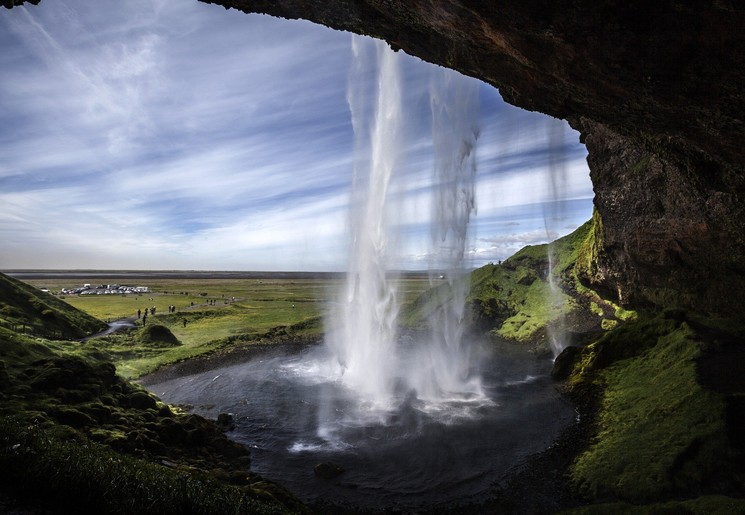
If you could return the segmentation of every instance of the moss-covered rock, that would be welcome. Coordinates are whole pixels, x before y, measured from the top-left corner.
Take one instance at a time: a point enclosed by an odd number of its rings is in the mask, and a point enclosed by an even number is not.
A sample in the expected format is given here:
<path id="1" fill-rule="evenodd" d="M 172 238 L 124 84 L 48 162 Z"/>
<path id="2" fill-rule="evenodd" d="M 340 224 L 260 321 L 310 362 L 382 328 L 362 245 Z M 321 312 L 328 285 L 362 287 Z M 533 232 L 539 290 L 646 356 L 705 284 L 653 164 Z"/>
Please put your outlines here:
<path id="1" fill-rule="evenodd" d="M 157 324 L 149 324 L 141 329 L 139 335 L 139 341 L 143 344 L 151 346 L 168 347 L 181 345 L 181 343 L 175 335 L 165 326 Z"/>
<path id="2" fill-rule="evenodd" d="M 724 396 L 703 387 L 698 378 L 697 361 L 707 343 L 707 330 L 694 328 L 679 311 L 653 316 L 643 316 L 608 333 L 591 345 L 566 354 L 555 367 L 555 373 L 564 375 L 570 367 L 569 385 L 580 393 L 589 385 L 601 386 L 603 392 L 596 421 L 596 434 L 592 442 L 578 457 L 570 469 L 574 483 L 584 495 L 593 498 L 611 496 L 636 503 L 647 502 L 668 496 L 723 492 L 735 493 L 745 491 L 745 477 L 736 443 L 732 438 L 731 405 Z"/>
<path id="3" fill-rule="evenodd" d="M 581 350 L 575 346 L 568 346 L 557 356 L 554 362 L 551 373 L 552 378 L 556 380 L 566 380 L 571 374 L 575 367 L 577 358 L 581 354 Z"/>
<path id="4" fill-rule="evenodd" d="M 135 390 L 127 395 L 124 404 L 132 408 L 140 410 L 153 409 L 157 407 L 157 401 L 153 396 L 144 391 Z"/>
<path id="5" fill-rule="evenodd" d="M 332 479 L 344 473 L 344 469 L 338 465 L 331 462 L 324 462 L 317 464 L 314 468 L 314 473 L 318 476 L 324 479 Z"/>

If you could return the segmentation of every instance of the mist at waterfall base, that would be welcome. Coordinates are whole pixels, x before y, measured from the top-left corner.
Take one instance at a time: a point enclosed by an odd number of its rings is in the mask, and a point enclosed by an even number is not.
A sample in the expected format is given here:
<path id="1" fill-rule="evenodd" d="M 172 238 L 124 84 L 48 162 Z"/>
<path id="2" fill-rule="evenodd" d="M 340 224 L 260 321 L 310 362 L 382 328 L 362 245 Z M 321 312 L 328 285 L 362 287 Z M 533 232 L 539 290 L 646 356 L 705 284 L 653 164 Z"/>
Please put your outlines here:
<path id="1" fill-rule="evenodd" d="M 399 299 L 390 264 L 396 260 L 400 208 L 396 172 L 404 166 L 407 115 L 399 58 L 383 43 L 354 38 L 355 59 L 347 96 L 357 143 L 349 222 L 350 234 L 348 277 L 327 318 L 325 345 L 312 346 L 298 353 L 285 346 L 252 361 L 149 386 L 165 402 L 192 405 L 197 413 L 213 418 L 223 411 L 234 414 L 236 427 L 231 437 L 251 448 L 252 471 L 283 485 L 306 502 L 342 504 L 367 509 L 411 509 L 484 500 L 528 456 L 545 449 L 574 418 L 574 410 L 561 399 L 549 377 L 551 360 L 538 360 L 525 349 L 512 345 L 471 341 L 464 335 L 465 298 L 469 284 L 467 270 L 468 224 L 475 211 L 474 177 L 476 173 L 478 90 L 452 71 L 433 70 L 430 90 L 433 160 L 432 185 L 433 193 L 430 303 L 435 306 L 427 330 L 402 333 L 398 330 Z M 315 475 L 314 466 L 328 461 L 344 472 L 331 480 Z M 375 69 L 375 95 L 367 95 L 362 85 L 370 68 Z"/>

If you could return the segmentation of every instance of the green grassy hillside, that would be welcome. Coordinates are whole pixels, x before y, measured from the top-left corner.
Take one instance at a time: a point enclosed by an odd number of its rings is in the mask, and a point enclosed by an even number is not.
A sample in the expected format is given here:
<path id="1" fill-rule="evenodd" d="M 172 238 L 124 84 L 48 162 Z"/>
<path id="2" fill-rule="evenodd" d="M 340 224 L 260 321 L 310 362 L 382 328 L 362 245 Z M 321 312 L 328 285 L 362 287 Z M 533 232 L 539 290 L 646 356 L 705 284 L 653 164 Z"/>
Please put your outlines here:
<path id="1" fill-rule="evenodd" d="M 520 342 L 541 342 L 545 337 L 546 328 L 560 324 L 572 343 L 588 338 L 602 330 L 611 328 L 630 315 L 582 284 L 577 277 L 577 266 L 594 240 L 594 220 L 590 220 L 568 235 L 548 245 L 527 246 L 499 265 L 488 265 L 472 273 L 472 289 L 468 299 L 472 318 L 475 324 L 502 338 Z M 551 287 L 552 280 L 556 287 L 552 293 Z"/>
<path id="2" fill-rule="evenodd" d="M 13 278 L 0 273 L 0 327 L 34 335 L 63 339 L 80 338 L 104 329 L 107 324 L 73 307 L 61 300 Z"/>
<path id="3" fill-rule="evenodd" d="M 629 318 L 632 314 L 624 311 L 580 283 L 576 273 L 577 265 L 586 255 L 594 240 L 593 223 L 591 219 L 572 233 L 548 245 L 527 246 L 500 264 L 490 264 L 473 271 L 470 276 L 471 288 L 466 300 L 468 323 L 473 330 L 517 342 L 545 346 L 547 330 L 558 324 L 571 343 L 587 341 L 603 331 L 614 327 L 623 319 Z M 423 326 L 430 314 L 449 298 L 448 285 L 442 284 L 424 293 L 402 313 L 402 319 L 405 326 Z M 551 282 L 557 285 L 552 295 Z"/>
<path id="4" fill-rule="evenodd" d="M 671 310 L 663 313 L 640 313 L 637 319 L 612 330 L 591 344 L 560 355 L 554 368 L 555 375 L 566 379 L 570 394 L 588 414 L 588 423 L 592 423 L 592 436 L 568 470 L 573 487 L 588 500 L 616 499 L 624 502 L 577 513 L 632 513 L 630 502 L 639 505 L 677 499 L 690 499 L 691 513 L 742 513 L 744 503 L 722 495 L 741 497 L 745 492 L 745 437 L 741 429 L 745 416 L 745 384 L 742 379 L 742 343 L 745 339 L 745 327 L 741 321 L 722 322 L 699 314 Z M 661 505 L 657 511 L 636 506 L 639 513 L 668 513 Z"/>

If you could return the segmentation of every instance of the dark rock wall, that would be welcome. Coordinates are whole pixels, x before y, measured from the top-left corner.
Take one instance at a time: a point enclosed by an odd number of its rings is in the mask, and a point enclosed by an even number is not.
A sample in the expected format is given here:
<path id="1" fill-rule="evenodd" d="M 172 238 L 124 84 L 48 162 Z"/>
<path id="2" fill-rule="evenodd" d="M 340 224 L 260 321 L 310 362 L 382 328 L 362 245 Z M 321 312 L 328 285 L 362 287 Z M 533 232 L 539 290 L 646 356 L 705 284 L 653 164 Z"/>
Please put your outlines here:
<path id="1" fill-rule="evenodd" d="M 723 314 L 739 315 L 745 312 L 745 236 L 743 232 L 745 217 L 745 178 L 742 173 L 725 173 L 718 164 L 691 156 L 670 156 L 667 152 L 655 153 L 642 143 L 620 135 L 605 125 L 581 120 L 579 124 L 589 153 L 588 158 L 596 196 L 594 201 L 601 223 L 595 223 L 596 240 L 602 242 L 595 254 L 592 270 L 586 271 L 583 281 L 605 291 L 625 305 L 638 306 L 682 306 Z"/>
<path id="2" fill-rule="evenodd" d="M 589 152 L 589 164 L 596 195 L 595 206 L 603 222 L 597 240 L 603 242 L 592 271 L 584 278 L 628 305 L 679 305 L 735 315 L 745 313 L 745 237 L 745 169 L 745 4 L 734 0 L 498 0 L 202 0 L 245 11 L 293 19 L 302 18 L 331 27 L 386 39 L 394 48 L 481 79 L 497 87 L 505 100 L 519 107 L 566 119 L 580 132 Z"/>

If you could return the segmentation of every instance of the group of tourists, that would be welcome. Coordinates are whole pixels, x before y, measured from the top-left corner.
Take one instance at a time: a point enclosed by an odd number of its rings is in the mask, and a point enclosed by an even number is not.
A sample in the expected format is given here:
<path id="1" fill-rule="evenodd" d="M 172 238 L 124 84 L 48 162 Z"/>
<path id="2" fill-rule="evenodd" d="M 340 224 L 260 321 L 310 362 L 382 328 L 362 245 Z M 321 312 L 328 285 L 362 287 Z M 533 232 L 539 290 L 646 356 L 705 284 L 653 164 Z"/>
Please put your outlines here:
<path id="1" fill-rule="evenodd" d="M 147 320 L 148 314 L 155 315 L 156 311 L 156 306 L 149 307 L 151 308 L 138 309 L 137 314 L 137 319 L 142 321 L 143 325 L 145 325 Z M 207 299 L 207 306 L 216 306 L 217 304 L 216 299 Z M 176 305 L 168 305 L 168 313 L 176 313 Z M 183 322 L 183 326 L 186 327 L 186 321 L 184 318 Z M 192 300 L 191 307 L 195 307 L 195 303 Z M 232 297 L 232 300 L 235 301 L 235 297 Z M 227 301 L 224 302 L 227 304 Z"/>
<path id="2" fill-rule="evenodd" d="M 137 317 L 138 319 L 147 317 L 149 311 L 151 315 L 154 315 L 156 311 L 156 307 L 154 305 L 153 307 L 144 309 L 144 313 L 143 315 L 143 310 L 139 309 L 138 309 L 137 313 Z"/>

